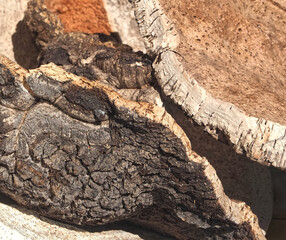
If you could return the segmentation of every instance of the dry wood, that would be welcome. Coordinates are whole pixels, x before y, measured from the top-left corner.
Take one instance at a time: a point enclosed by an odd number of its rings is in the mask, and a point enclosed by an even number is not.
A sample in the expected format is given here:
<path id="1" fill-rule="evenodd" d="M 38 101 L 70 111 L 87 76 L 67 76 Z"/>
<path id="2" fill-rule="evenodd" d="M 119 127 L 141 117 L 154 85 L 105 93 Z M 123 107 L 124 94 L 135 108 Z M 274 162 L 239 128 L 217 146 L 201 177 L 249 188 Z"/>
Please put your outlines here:
<path id="1" fill-rule="evenodd" d="M 25 25 L 34 37 L 40 52 L 39 64 L 53 63 L 28 72 L 1 56 L 0 87 L 0 189 L 21 204 L 36 210 L 42 215 L 82 225 L 100 225 L 124 219 L 147 226 L 180 239 L 212 239 L 216 237 L 230 239 L 264 239 L 263 230 L 267 230 L 272 211 L 271 182 L 268 169 L 234 152 L 232 146 L 240 153 L 244 153 L 259 162 L 284 168 L 283 154 L 279 162 L 271 153 L 273 147 L 277 152 L 284 148 L 284 135 L 279 139 L 284 127 L 274 123 L 247 116 L 235 106 L 212 97 L 197 83 L 186 66 L 187 58 L 182 51 L 182 29 L 178 28 L 178 22 L 172 23 L 166 15 L 171 16 L 167 4 L 162 8 L 159 1 L 133 1 L 137 20 L 151 56 L 155 58 L 153 65 L 157 79 L 153 75 L 151 58 L 139 52 L 135 53 L 130 47 L 119 42 L 111 36 L 76 33 L 63 34 L 60 21 L 47 9 L 42 0 L 31 0 L 24 21 Z M 209 137 L 204 130 L 211 134 L 215 138 Z"/>
<path id="2" fill-rule="evenodd" d="M 185 113 L 198 124 L 204 126 L 208 132 L 218 138 L 218 133 L 222 132 L 238 153 L 243 153 L 254 160 L 260 163 L 286 169 L 286 156 L 285 152 L 286 138 L 286 127 L 272 121 L 261 118 L 251 117 L 231 103 L 226 102 L 215 98 L 208 93 L 197 81 L 196 75 L 191 76 L 192 70 L 186 68 L 195 56 L 188 56 L 189 62 L 185 62 L 185 56 L 191 53 L 185 49 L 185 52 L 177 52 L 178 48 L 184 44 L 184 32 L 179 28 L 178 23 L 174 24 L 180 14 L 170 15 L 173 18 L 169 18 L 166 14 L 169 5 L 165 2 L 156 0 L 150 1 L 135 0 L 137 1 L 132 1 L 139 26 L 141 34 L 145 39 L 145 43 L 150 53 L 157 55 L 157 58 L 153 65 L 158 82 L 164 94 L 182 108 Z M 278 15 L 285 16 L 285 11 L 280 9 Z M 278 105 L 282 107 L 284 103 L 280 101 Z M 276 113 L 282 116 L 282 111 Z M 200 65 L 204 65 L 203 59 Z M 283 117 L 278 119 L 283 121 Z M 200 71 L 196 69 L 195 72 Z"/>
<path id="3" fill-rule="evenodd" d="M 40 64 L 46 64 L 51 62 L 64 67 L 64 69 L 77 75 L 83 76 L 91 80 L 95 80 L 97 78 L 106 78 L 106 80 L 112 87 L 129 89 L 127 88 L 140 88 L 152 82 L 152 62 L 149 57 L 141 52 L 133 52 L 130 46 L 117 42 L 113 37 L 99 34 L 90 35 L 79 33 L 70 33 L 68 34 L 62 34 L 54 38 L 46 47 L 42 52 L 42 56 L 40 60 Z"/>
<path id="4" fill-rule="evenodd" d="M 120 95 L 98 82 L 93 82 L 66 72 L 53 64 L 45 65 L 38 69 L 28 72 L 1 56 L 1 146 L 0 189 L 19 203 L 33 209 L 46 216 L 69 222 L 88 225 L 101 224 L 127 219 L 175 236 L 179 239 L 210 239 L 216 236 L 228 239 L 265 239 L 256 217 L 245 203 L 231 200 L 225 194 L 215 171 L 208 161 L 193 152 L 189 140 L 183 131 L 163 108 L 146 103 L 137 103 L 123 99 Z"/>

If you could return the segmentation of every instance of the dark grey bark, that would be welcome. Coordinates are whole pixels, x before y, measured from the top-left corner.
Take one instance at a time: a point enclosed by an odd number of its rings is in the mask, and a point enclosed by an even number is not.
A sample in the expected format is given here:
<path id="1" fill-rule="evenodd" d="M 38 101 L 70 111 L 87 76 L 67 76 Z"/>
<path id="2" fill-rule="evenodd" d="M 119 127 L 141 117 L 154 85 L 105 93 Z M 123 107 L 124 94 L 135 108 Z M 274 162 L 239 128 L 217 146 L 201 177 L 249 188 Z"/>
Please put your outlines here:
<path id="1" fill-rule="evenodd" d="M 33 36 L 35 43 L 40 51 L 44 49 L 49 42 L 51 40 L 55 37 L 63 33 L 63 28 L 61 23 L 57 16 L 49 11 L 44 3 L 44 0 L 32 0 L 28 2 L 27 8 L 23 21 Z"/>
<path id="2" fill-rule="evenodd" d="M 46 64 L 51 62 L 64 67 L 64 69 L 77 75 L 83 76 L 91 80 L 104 79 L 111 85 L 117 88 L 140 88 L 152 82 L 152 62 L 149 57 L 141 52 L 133 52 L 130 46 L 117 42 L 113 37 L 100 34 L 91 35 L 80 33 L 71 33 L 67 34 L 63 34 L 56 37 L 50 42 L 42 53 L 40 64 Z"/>
<path id="3" fill-rule="evenodd" d="M 130 102 L 103 85 L 70 74 L 52 64 L 33 71 L 29 74 L 14 65 L 6 59 L 2 57 L 1 70 L 1 96 L 1 100 L 0 143 L 0 190 L 11 197 L 17 202 L 46 216 L 68 222 L 83 225 L 99 225 L 126 219 L 151 227 L 156 230 L 172 235 L 179 239 L 213 239 L 217 237 L 223 237 L 227 239 L 254 239 L 261 234 L 258 230 L 256 217 L 249 212 L 254 223 L 249 222 L 245 209 L 241 209 L 223 194 L 217 194 L 222 190 L 222 186 L 208 162 L 191 151 L 187 138 L 171 117 L 163 109 L 150 104 Z M 239 217 L 228 218 L 227 208 L 238 213 Z M 10 86 L 9 95 L 5 89 Z"/>
<path id="4" fill-rule="evenodd" d="M 267 229 L 268 215 L 255 210 L 257 202 L 245 196 L 244 184 L 235 190 L 230 189 L 237 179 L 228 180 L 229 175 L 223 172 L 239 174 L 241 170 L 251 167 L 253 174 L 258 174 L 259 183 L 255 183 L 252 192 L 260 183 L 259 176 L 264 173 L 269 174 L 266 170 L 250 164 L 245 157 L 235 154 L 222 140 L 223 134 L 217 131 L 213 133 L 221 142 L 213 140 L 194 124 L 186 115 L 165 96 L 163 100 L 168 111 L 175 117 L 176 121 L 165 110 L 159 94 L 151 85 L 156 85 L 152 70 L 150 57 L 139 52 L 135 53 L 132 49 L 109 36 L 101 35 L 90 35 L 78 33 L 63 34 L 60 23 L 56 17 L 48 11 L 41 0 L 32 0 L 29 5 L 24 21 L 35 40 L 37 46 L 41 52 L 39 58 L 40 64 L 49 64 L 28 72 L 4 58 L 0 58 L 0 190 L 21 204 L 46 216 L 67 222 L 82 225 L 100 225 L 122 220 L 128 220 L 174 236 L 178 239 L 265 239 L 264 235 L 258 224 L 258 219 L 244 202 L 229 199 L 228 196 L 248 203 L 260 218 L 260 226 Z M 235 170 L 226 164 L 225 153 L 233 161 L 240 161 Z M 159 54 L 154 65 L 161 63 L 164 56 Z M 192 149 L 189 140 L 193 141 Z M 249 176 L 249 172 L 241 177 Z M 178 126 L 177 121 L 184 130 Z M 167 63 L 169 67 L 174 65 Z"/>

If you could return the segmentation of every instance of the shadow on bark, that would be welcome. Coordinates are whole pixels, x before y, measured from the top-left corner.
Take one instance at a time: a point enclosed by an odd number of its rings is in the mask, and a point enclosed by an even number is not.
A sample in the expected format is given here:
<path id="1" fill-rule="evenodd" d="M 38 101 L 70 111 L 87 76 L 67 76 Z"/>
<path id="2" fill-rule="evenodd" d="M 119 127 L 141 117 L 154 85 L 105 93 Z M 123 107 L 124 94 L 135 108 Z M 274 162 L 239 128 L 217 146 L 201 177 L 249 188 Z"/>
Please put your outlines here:
<path id="1" fill-rule="evenodd" d="M 16 27 L 16 32 L 12 35 L 12 39 L 14 56 L 16 62 L 23 67 L 27 69 L 30 69 L 38 67 L 38 61 L 37 59 L 39 54 L 39 50 L 36 45 L 35 42 L 33 34 L 28 28 L 24 20 L 23 20 L 19 22 L 18 23 Z"/>
<path id="2" fill-rule="evenodd" d="M 143 240 L 147 240 L 151 239 L 156 240 L 175 240 L 174 238 L 167 236 L 162 236 L 150 229 L 144 228 L 126 220 L 113 223 L 102 226 L 81 226 L 77 225 L 69 224 L 56 220 L 51 220 L 45 217 L 40 217 L 41 221 L 60 227 L 65 228 L 69 230 L 75 230 L 76 226 L 76 231 L 81 232 L 99 233 L 105 231 L 110 231 L 119 230 L 134 234 L 139 236 Z M 39 218 L 39 215 L 33 211 L 20 206 L 13 200 L 9 197 L 2 193 L 0 193 L 0 203 L 10 206 L 25 214 L 31 215 L 35 217 L 35 218 Z"/>
<path id="3" fill-rule="evenodd" d="M 235 153 L 233 148 L 228 141 L 226 137 L 219 132 L 217 132 L 217 136 L 218 140 L 205 131 L 204 127 L 196 124 L 189 118 L 168 98 L 164 96 L 161 96 L 165 105 L 166 110 L 168 111 L 185 132 L 190 140 L 193 150 L 201 156 L 206 158 L 216 170 L 217 174 L 223 185 L 225 193 L 229 198 L 245 202 L 258 217 L 260 227 L 266 231 L 268 228 L 271 220 L 273 208 L 273 197 L 271 175 L 269 168 L 251 160 L 243 155 Z"/>

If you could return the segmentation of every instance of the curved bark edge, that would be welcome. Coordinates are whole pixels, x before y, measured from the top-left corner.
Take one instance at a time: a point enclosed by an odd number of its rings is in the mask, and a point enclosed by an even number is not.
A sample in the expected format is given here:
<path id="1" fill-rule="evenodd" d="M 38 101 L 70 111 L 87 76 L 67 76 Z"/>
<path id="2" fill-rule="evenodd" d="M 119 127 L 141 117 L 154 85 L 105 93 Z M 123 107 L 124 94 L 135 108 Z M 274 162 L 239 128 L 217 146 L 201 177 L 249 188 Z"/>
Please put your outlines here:
<path id="1" fill-rule="evenodd" d="M 198 184 L 204 187 L 197 191 L 209 192 L 211 199 L 204 199 L 203 195 L 197 200 L 204 200 L 206 209 L 211 209 L 211 213 L 207 212 L 204 214 L 212 218 L 214 217 L 219 225 L 223 226 L 231 224 L 228 231 L 234 227 L 234 232 L 240 236 L 249 237 L 252 239 L 265 239 L 264 233 L 259 226 L 257 218 L 245 203 L 232 200 L 225 195 L 222 185 L 217 175 L 215 170 L 206 159 L 201 157 L 192 151 L 190 143 L 185 133 L 169 114 L 163 108 L 146 103 L 139 103 L 127 100 L 114 91 L 99 82 L 92 82 L 84 78 L 65 72 L 62 68 L 58 67 L 53 64 L 45 65 L 38 69 L 27 72 L 4 57 L 0 57 L 0 62 L 1 70 L 7 70 L 14 76 L 13 81 L 14 86 L 24 88 L 24 94 L 31 97 L 31 108 L 28 108 L 20 106 L 21 111 L 10 110 L 9 117 L 12 118 L 19 115 L 19 121 L 4 121 L 1 123 L 6 130 L 13 129 L 19 124 L 20 129 L 25 122 L 29 113 L 38 108 L 45 115 L 50 114 L 44 109 L 57 109 L 50 106 L 55 105 L 60 110 L 76 121 L 83 121 L 86 126 L 96 129 L 98 125 L 92 126 L 91 124 L 108 121 L 104 118 L 95 120 L 82 118 L 82 115 L 71 112 L 64 108 L 65 104 L 60 104 L 61 95 L 58 90 L 66 84 L 77 87 L 80 91 L 88 93 L 90 91 L 98 93 L 97 98 L 102 98 L 107 102 L 112 103 L 117 118 L 130 123 L 141 124 L 146 121 L 171 133 L 168 138 L 179 146 L 183 146 L 180 158 L 192 167 L 197 166 L 198 175 L 203 176 L 198 179 L 192 179 L 193 183 L 197 181 L 204 181 Z M 39 163 L 35 164 L 32 160 L 29 164 L 27 159 L 23 162 L 14 163 L 9 161 L 8 157 L 1 157 L 0 178 L 0 187 L 1 191 L 9 195 L 19 203 L 26 206 L 33 205 L 44 215 L 47 210 L 45 205 L 46 197 L 42 197 L 34 199 L 24 190 L 25 195 L 19 187 L 19 181 L 15 181 L 8 175 L 15 174 L 21 175 L 17 179 L 23 178 L 30 187 L 34 188 L 36 192 L 40 190 L 40 196 L 48 196 L 45 188 L 50 186 L 50 184 L 46 184 L 45 173 L 39 175 L 37 170 L 42 171 Z M 188 219 L 196 219 L 196 215 L 191 212 L 198 207 L 187 209 L 187 212 L 192 217 L 184 216 L 184 212 L 177 212 L 178 216 L 185 226 L 183 229 L 189 225 L 205 229 L 216 229 L 216 227 L 203 222 L 199 218 L 193 222 L 188 222 Z M 38 165 L 36 170 L 30 171 L 25 164 Z M 11 109 L 10 104 L 1 103 L 2 109 Z M 41 83 L 45 85 L 45 89 L 50 94 L 43 94 Z M 181 236 L 180 239 L 189 239 L 190 236 Z M 182 188 L 181 192 L 184 192 L 183 186 L 179 185 L 178 188 Z M 41 204 L 37 203 L 38 200 L 45 201 Z M 16 137 L 14 147 L 18 145 Z M 49 198 L 47 204 L 52 204 Z M 183 233 L 177 232 L 178 236 Z M 0 144 L 5 145 L 5 141 Z M 165 184 L 175 184 L 170 182 Z M 22 104 L 19 102 L 14 105 Z M 4 114 L 3 119 L 7 118 Z M 15 158 L 13 161 L 19 161 Z M 131 213 L 131 217 L 135 217 Z M 33 81 L 36 79 L 40 81 Z"/>
<path id="2" fill-rule="evenodd" d="M 216 99 L 209 94 L 204 88 L 200 86 L 196 80 L 190 77 L 184 69 L 177 54 L 174 50 L 178 45 L 180 40 L 173 23 L 165 14 L 158 0 L 147 1 L 141 0 L 133 0 L 132 2 L 140 32 L 145 41 L 148 51 L 158 56 L 153 64 L 158 83 L 165 95 L 171 99 L 182 108 L 185 113 L 199 125 L 205 126 L 205 130 L 215 137 L 217 130 L 223 132 L 234 146 L 235 151 L 239 153 L 245 153 L 249 158 L 262 164 L 272 166 L 286 170 L 286 127 L 277 123 L 263 119 L 249 116 L 233 104 Z"/>

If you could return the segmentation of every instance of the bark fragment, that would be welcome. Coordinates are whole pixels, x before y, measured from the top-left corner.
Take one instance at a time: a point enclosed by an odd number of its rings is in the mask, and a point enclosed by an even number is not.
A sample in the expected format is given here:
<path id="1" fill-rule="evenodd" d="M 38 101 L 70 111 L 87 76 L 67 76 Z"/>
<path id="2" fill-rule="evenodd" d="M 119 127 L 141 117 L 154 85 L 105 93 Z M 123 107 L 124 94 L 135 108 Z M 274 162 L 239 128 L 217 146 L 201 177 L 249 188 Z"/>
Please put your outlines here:
<path id="1" fill-rule="evenodd" d="M 150 86 L 146 87 L 152 80 L 152 72 L 150 59 L 140 53 L 133 53 L 130 48 L 102 35 L 70 34 L 63 35 L 55 20 L 49 33 L 42 35 L 37 41 L 42 50 L 41 63 L 53 62 L 71 72 L 104 83 L 92 82 L 70 74 L 51 64 L 27 73 L 4 59 L 4 79 L 13 79 L 9 71 L 14 68 L 22 71 L 22 75 L 17 75 L 16 79 L 24 79 L 22 85 L 14 80 L 7 88 L 5 80 L 1 87 L 3 99 L 3 133 L 14 132 L 3 137 L 3 152 L 1 174 L 4 185 L 2 189 L 20 203 L 38 210 L 45 215 L 80 224 L 102 224 L 123 219 L 128 219 L 182 239 L 210 239 L 215 237 L 236 238 L 263 238 L 256 219 L 246 204 L 232 200 L 226 196 L 218 178 L 225 179 L 220 172 L 223 167 L 219 166 L 216 173 L 209 163 L 194 152 L 200 148 L 189 149 L 189 142 L 185 135 L 164 110 L 145 103 L 131 103 L 115 93 L 106 84 L 128 99 L 139 101 L 144 100 L 161 106 L 162 102 L 158 93 Z M 156 19 L 149 24 L 156 25 L 151 35 L 145 35 L 151 48 L 164 42 L 153 54 L 158 54 L 155 64 L 158 76 L 163 78 L 158 72 L 168 76 L 168 69 L 157 68 L 166 58 L 167 49 L 177 45 L 175 30 L 171 24 L 167 32 L 157 24 L 157 20 L 168 20 L 163 14 L 156 16 L 161 12 L 156 10 L 151 13 Z M 38 26 L 32 21 L 27 23 L 36 34 L 49 21 L 50 13 L 43 5 L 42 10 L 36 11 Z M 169 95 L 180 90 L 176 77 L 171 77 L 165 86 Z M 214 127 L 207 126 L 210 133 L 219 140 L 223 134 Z M 176 74 L 186 74 L 172 62 L 167 62 L 167 66 L 174 67 Z M 178 94 L 182 105 L 188 101 L 190 95 Z M 192 136 L 192 130 L 184 129 L 190 139 L 195 139 L 200 133 Z M 17 99 L 22 96 L 29 99 L 27 106 L 22 106 L 23 102 Z M 33 8 L 29 8 L 31 17 L 35 13 Z M 19 192 L 13 193 L 15 186 Z M 214 167 L 218 163 L 211 162 Z M 226 187 L 225 192 L 230 193 Z"/>
<path id="2" fill-rule="evenodd" d="M 64 69 L 77 75 L 80 75 L 86 77 L 91 80 L 95 80 L 98 78 L 103 78 L 112 86 L 119 88 L 140 88 L 152 82 L 152 63 L 149 57 L 141 52 L 133 52 L 130 46 L 117 42 L 113 37 L 99 34 L 89 35 L 81 33 L 70 33 L 68 34 L 63 34 L 55 38 L 49 43 L 44 51 L 43 51 L 40 63 L 45 64 L 52 62 L 56 64 L 64 67 Z"/>
<path id="3" fill-rule="evenodd" d="M 116 88 L 140 88 L 145 85 L 152 82 L 152 70 L 150 58 L 141 52 L 133 52 L 131 47 L 122 43 L 112 35 L 96 34 L 76 33 L 74 32 L 63 34 L 67 31 L 62 27 L 62 23 L 60 19 L 56 14 L 52 12 L 53 9 L 62 6 L 48 2 L 49 9 L 43 0 L 33 0 L 28 3 L 28 8 L 25 14 L 24 22 L 35 37 L 35 40 L 40 50 L 38 59 L 40 65 L 52 62 L 60 66 L 63 66 L 67 71 L 95 80 L 100 77 Z M 72 6 L 67 7 L 72 11 Z"/>
<path id="4" fill-rule="evenodd" d="M 100 35 L 91 35 L 75 33 L 61 35 L 53 39 L 47 47 L 42 58 L 42 63 L 47 63 L 51 62 L 63 66 L 66 70 L 93 80 L 103 79 L 110 86 L 114 86 L 116 91 L 129 100 L 142 101 L 153 103 L 160 106 L 164 106 L 159 94 L 150 86 L 145 86 L 144 84 L 150 82 L 151 70 L 151 61 L 144 55 L 132 52 L 128 46 L 120 44 L 111 37 Z M 260 226 L 265 230 L 267 230 L 272 214 L 272 204 L 271 177 L 268 169 L 250 162 L 244 157 L 234 153 L 232 149 L 227 144 L 209 140 L 201 128 L 194 127 L 188 120 L 182 121 L 185 117 L 180 110 L 174 111 L 177 107 L 172 105 L 172 103 L 165 98 L 164 103 L 169 112 L 184 129 L 194 146 L 201 146 L 196 148 L 203 156 L 207 157 L 218 173 L 227 194 L 231 197 L 246 202 L 258 217 Z M 90 121 L 90 114 L 86 113 L 85 117 L 86 121 Z M 38 87 L 41 83 L 36 82 L 32 85 Z M 69 106 L 65 100 L 61 104 Z M 220 135 L 214 130 L 210 130 L 215 134 Z M 122 61 L 125 57 L 129 61 Z M 237 185 L 235 189 L 232 186 Z M 140 81 L 135 79 L 143 79 Z M 139 89 L 131 89 L 135 87 Z"/>
<path id="5" fill-rule="evenodd" d="M 185 113 L 198 124 L 205 127 L 207 131 L 211 134 L 215 131 L 223 132 L 231 145 L 232 143 L 236 152 L 245 154 L 252 159 L 262 164 L 275 166 L 285 170 L 286 167 L 286 156 L 285 152 L 286 140 L 286 127 L 265 119 L 248 116 L 236 106 L 230 103 L 214 98 L 197 82 L 196 77 L 192 75 L 192 70 L 186 68 L 187 63 L 184 57 L 189 51 L 177 52 L 179 47 L 183 45 L 185 37 L 178 28 L 179 24 L 176 20 L 177 18 L 163 1 L 142 1 L 132 1 L 135 11 L 141 34 L 144 38 L 149 51 L 158 57 L 153 65 L 159 85 L 164 94 L 182 108 Z M 285 13 L 280 9 L 277 14 L 285 17 Z M 282 101 L 278 102 L 279 108 L 284 105 Z M 284 58 L 279 52 L 279 59 Z M 171 17 L 167 17 L 167 12 Z M 279 32 L 283 35 L 285 33 Z"/>
<path id="6" fill-rule="evenodd" d="M 126 100 L 109 88 L 98 82 L 93 82 L 66 72 L 53 64 L 45 65 L 38 69 L 27 72 L 1 56 L 1 71 L 14 75 L 13 69 L 18 69 L 19 76 L 14 78 L 15 84 L 27 90 L 24 94 L 30 94 L 31 103 L 28 109 L 24 107 L 12 97 L 14 108 L 1 104 L 1 143 L 0 148 L 1 158 L 0 189 L 21 204 L 36 210 L 41 214 L 68 222 L 87 225 L 98 225 L 125 219 L 140 223 L 182 239 L 212 239 L 216 236 L 228 239 L 265 239 L 256 217 L 245 203 L 231 200 L 224 194 L 222 186 L 213 168 L 206 159 L 201 157 L 194 152 L 186 135 L 167 112 L 162 108 L 146 103 L 138 103 Z"/>
<path id="7" fill-rule="evenodd" d="M 56 15 L 50 12 L 44 3 L 44 0 L 32 0 L 27 3 L 29 4 L 25 12 L 25 16 L 23 20 L 28 27 L 31 32 L 34 36 L 36 44 L 40 50 L 44 48 L 51 39 L 63 32 L 63 27 Z"/>

